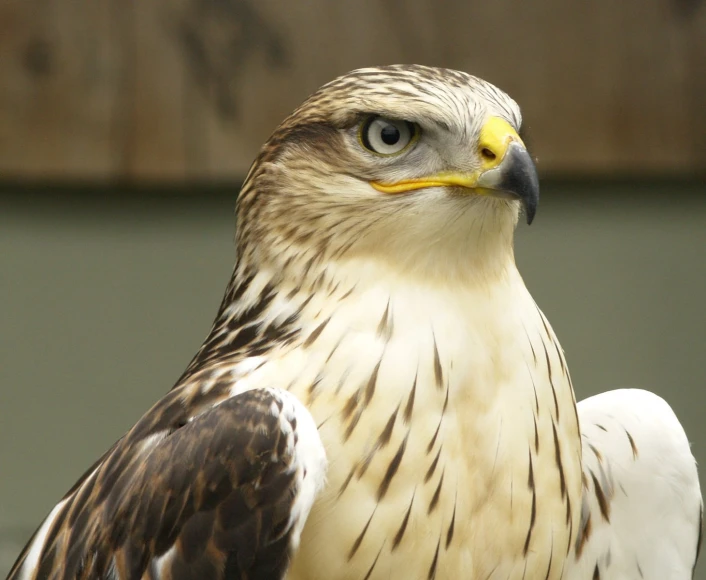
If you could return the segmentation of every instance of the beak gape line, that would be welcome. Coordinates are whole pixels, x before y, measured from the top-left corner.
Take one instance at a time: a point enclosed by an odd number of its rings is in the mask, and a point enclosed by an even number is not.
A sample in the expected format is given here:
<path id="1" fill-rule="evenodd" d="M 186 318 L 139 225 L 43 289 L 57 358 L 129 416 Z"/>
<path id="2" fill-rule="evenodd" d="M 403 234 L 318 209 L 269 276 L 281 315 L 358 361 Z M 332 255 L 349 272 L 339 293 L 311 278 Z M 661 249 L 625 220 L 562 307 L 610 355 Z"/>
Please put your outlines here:
<path id="1" fill-rule="evenodd" d="M 493 196 L 520 200 L 523 206 L 528 224 L 532 223 L 537 209 L 539 198 L 539 183 L 535 165 L 517 132 L 502 118 L 492 117 L 486 121 L 481 131 L 479 141 L 479 152 L 483 160 L 482 167 L 473 173 L 449 172 L 391 183 L 371 182 L 372 187 L 383 193 L 390 194 L 406 193 L 415 190 L 432 187 L 462 187 L 472 194 Z"/>

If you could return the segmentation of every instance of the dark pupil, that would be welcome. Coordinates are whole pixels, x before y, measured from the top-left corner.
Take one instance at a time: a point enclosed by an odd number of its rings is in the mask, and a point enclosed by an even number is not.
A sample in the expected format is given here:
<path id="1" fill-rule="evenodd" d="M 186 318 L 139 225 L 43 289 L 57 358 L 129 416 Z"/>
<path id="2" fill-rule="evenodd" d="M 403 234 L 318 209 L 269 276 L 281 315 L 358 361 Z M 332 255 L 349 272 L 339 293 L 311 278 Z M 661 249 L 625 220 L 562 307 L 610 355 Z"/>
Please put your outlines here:
<path id="1" fill-rule="evenodd" d="M 400 137 L 400 133 L 398 129 L 393 125 L 386 125 L 381 132 L 381 138 L 384 143 L 388 145 L 393 145 L 398 142 Z"/>

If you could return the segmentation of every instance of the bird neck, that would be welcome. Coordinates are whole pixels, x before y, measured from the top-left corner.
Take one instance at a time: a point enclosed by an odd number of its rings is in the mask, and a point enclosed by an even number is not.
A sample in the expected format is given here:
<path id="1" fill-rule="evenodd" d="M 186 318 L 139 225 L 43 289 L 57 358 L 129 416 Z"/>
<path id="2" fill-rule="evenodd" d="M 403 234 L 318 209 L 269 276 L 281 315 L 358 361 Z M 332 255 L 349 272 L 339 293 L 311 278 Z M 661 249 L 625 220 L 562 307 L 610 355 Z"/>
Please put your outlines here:
<path id="1" fill-rule="evenodd" d="M 415 303 L 408 296 L 420 296 L 419 308 L 424 308 L 424 296 L 442 297 L 447 296 L 467 296 L 481 309 L 484 297 L 490 299 L 497 288 L 506 288 L 519 277 L 514 261 L 511 242 L 497 247 L 477 248 L 476 252 L 467 252 L 465 262 L 458 252 L 446 252 L 446 256 L 421 254 L 415 262 L 409 253 L 400 252 L 397 260 L 392 260 L 388 253 L 373 255 L 368 248 L 360 247 L 336 260 L 327 260 L 303 250 L 287 262 L 251 268 L 243 261 L 238 262 L 211 331 L 184 374 L 182 380 L 225 360 L 236 363 L 247 358 L 262 356 L 307 342 L 320 325 L 331 319 L 338 308 L 344 304 L 350 314 L 348 324 L 363 325 L 368 321 L 372 331 L 383 322 L 363 316 L 366 310 L 382 310 L 402 295 L 406 304 Z M 449 302 L 449 309 L 456 307 Z"/>

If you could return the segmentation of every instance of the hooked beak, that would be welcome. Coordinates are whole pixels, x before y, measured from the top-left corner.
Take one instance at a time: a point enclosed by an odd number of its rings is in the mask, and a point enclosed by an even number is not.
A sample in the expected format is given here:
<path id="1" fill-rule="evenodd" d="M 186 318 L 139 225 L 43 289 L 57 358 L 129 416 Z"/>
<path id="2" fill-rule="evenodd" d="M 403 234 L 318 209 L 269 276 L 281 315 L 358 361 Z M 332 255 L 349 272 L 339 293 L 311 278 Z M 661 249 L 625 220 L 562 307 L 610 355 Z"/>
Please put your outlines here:
<path id="1" fill-rule="evenodd" d="M 471 173 L 449 172 L 391 183 L 370 182 L 377 191 L 390 194 L 401 193 L 429 187 L 463 187 L 473 194 L 488 195 L 496 197 L 518 199 L 522 202 L 528 225 L 533 222 L 539 199 L 539 181 L 534 163 L 518 134 L 507 121 L 498 117 L 490 117 L 481 130 L 478 148 L 482 163 L 479 169 Z"/>

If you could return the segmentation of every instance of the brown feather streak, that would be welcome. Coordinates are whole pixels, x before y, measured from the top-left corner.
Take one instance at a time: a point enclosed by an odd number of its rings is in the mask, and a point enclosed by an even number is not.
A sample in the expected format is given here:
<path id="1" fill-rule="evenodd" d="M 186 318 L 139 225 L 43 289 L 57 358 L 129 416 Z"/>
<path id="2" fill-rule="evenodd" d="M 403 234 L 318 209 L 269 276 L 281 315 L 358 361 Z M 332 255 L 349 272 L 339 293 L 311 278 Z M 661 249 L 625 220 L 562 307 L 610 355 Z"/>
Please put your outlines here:
<path id="1" fill-rule="evenodd" d="M 384 547 L 384 542 L 383 542 L 373 562 L 363 580 L 369 580 L 376 565 L 382 551 Z"/>
<path id="2" fill-rule="evenodd" d="M 434 511 L 438 504 L 443 484 L 444 478 L 444 471 L 442 471 L 441 476 L 439 482 L 428 507 L 427 514 L 429 515 Z"/>
<path id="3" fill-rule="evenodd" d="M 555 460 L 557 468 L 559 472 L 561 494 L 562 498 L 566 496 L 566 487 L 565 476 L 563 468 L 561 453 L 558 436 L 556 428 L 556 425 L 553 421 L 552 423 L 555 451 Z"/>
<path id="4" fill-rule="evenodd" d="M 632 450 L 633 458 L 633 459 L 637 459 L 638 455 L 638 450 L 637 448 L 634 440 L 630 433 L 626 430 L 625 431 L 628 439 Z"/>
<path id="5" fill-rule="evenodd" d="M 359 535 L 354 542 L 348 555 L 348 561 L 350 561 L 353 557 L 359 548 L 363 540 L 371 522 L 375 514 L 378 505 L 376 505 L 368 520 L 363 529 Z"/>
<path id="6" fill-rule="evenodd" d="M 409 424 L 411 419 L 414 405 L 416 392 L 417 382 L 417 373 L 415 376 L 412 387 L 409 394 L 403 415 L 403 421 L 405 425 Z"/>
<path id="7" fill-rule="evenodd" d="M 436 577 L 438 562 L 439 553 L 441 538 L 439 538 L 437 544 L 432 562 L 430 566 L 427 578 L 429 580 L 431 580 Z"/>
<path id="8" fill-rule="evenodd" d="M 398 470 L 405 452 L 409 434 L 408 432 L 401 443 L 395 455 L 390 462 L 383 478 L 378 488 L 377 497 L 378 502 L 384 498 L 394 477 Z"/>
<path id="9" fill-rule="evenodd" d="M 447 532 L 446 536 L 445 549 L 448 549 L 450 545 L 454 535 L 455 523 L 456 512 L 457 502 L 457 497 L 455 497 L 454 502 L 454 506 L 452 516 Z"/>
<path id="10" fill-rule="evenodd" d="M 416 488 L 412 495 L 409 505 L 402 522 L 395 535 L 392 544 L 391 551 L 393 551 L 397 548 L 401 541 L 403 537 L 406 530 L 411 513 L 416 492 Z"/>
<path id="11" fill-rule="evenodd" d="M 433 355 L 434 367 L 434 372 L 435 382 L 438 389 L 443 389 L 443 373 L 437 344 L 435 336 L 433 342 L 434 351 Z"/>
<path id="12" fill-rule="evenodd" d="M 330 321 L 330 317 L 319 324 L 315 329 L 307 338 L 304 342 L 302 346 L 306 348 L 312 345 L 320 335 Z"/>
<path id="13" fill-rule="evenodd" d="M 440 458 L 441 450 L 442 452 L 442 447 L 440 447 L 435 457 L 427 471 L 424 478 L 424 483 L 427 483 L 431 478 L 436 468 Z"/>
<path id="14" fill-rule="evenodd" d="M 552 391 L 554 401 L 555 409 L 556 420 L 559 421 L 560 417 L 559 412 L 560 414 L 559 408 L 558 401 L 555 388 L 553 381 L 552 374 L 552 368 L 546 344 L 542 341 L 546 359 L 546 363 L 548 371 L 548 377 Z"/>
<path id="15" fill-rule="evenodd" d="M 604 493 L 593 471 L 589 470 L 591 475 L 592 480 L 594 485 L 594 490 L 597 501 L 599 505 L 600 510 L 603 517 L 607 522 L 610 522 L 610 506 Z"/>

